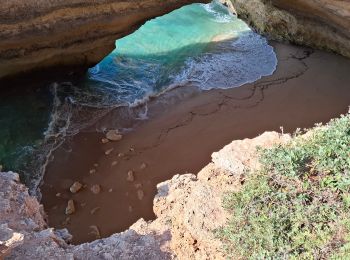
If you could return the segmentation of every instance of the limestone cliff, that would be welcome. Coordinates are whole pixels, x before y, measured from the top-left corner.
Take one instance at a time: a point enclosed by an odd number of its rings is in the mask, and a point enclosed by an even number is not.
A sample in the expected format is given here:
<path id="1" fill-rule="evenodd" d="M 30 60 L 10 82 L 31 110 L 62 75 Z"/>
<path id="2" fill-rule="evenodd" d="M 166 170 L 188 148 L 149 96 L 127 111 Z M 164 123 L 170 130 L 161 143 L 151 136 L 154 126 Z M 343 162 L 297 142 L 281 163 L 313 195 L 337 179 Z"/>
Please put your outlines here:
<path id="1" fill-rule="evenodd" d="M 350 2 L 347 0 L 256 0 L 231 0 L 239 16 L 253 27 L 259 32 L 266 35 L 275 40 L 286 40 L 294 43 L 333 51 L 348 57 L 350 57 Z"/>
<path id="2" fill-rule="evenodd" d="M 77 66 L 81 68 L 85 68 L 98 62 L 105 56 L 114 49 L 115 40 L 132 32 L 147 20 L 164 14 L 183 5 L 195 2 L 210 2 L 210 0 L 142 0 L 138 1 L 96 0 L 3 0 L 0 6 L 0 79 L 12 75 L 44 68 L 57 67 L 63 68 Z M 219 0 L 232 8 L 231 1 L 239 16 L 249 23 L 261 33 L 266 34 L 277 40 L 286 40 L 296 43 L 334 51 L 350 58 L 350 2 L 345 0 Z"/>
<path id="3" fill-rule="evenodd" d="M 90 66 L 98 62 L 115 48 L 115 40 L 132 32 L 144 22 L 154 17 L 162 15 L 182 6 L 195 2 L 209 2 L 207 1 L 181 0 L 141 0 L 137 1 L 127 0 L 120 1 L 116 0 L 25 0 L 2 0 L 0 7 L 0 78 L 42 68 L 53 67 L 77 66 L 84 67 Z"/>
<path id="4" fill-rule="evenodd" d="M 234 141 L 212 156 L 212 162 L 197 174 L 176 175 L 171 180 L 158 184 L 158 193 L 154 200 L 154 211 L 157 217 L 154 221 L 146 222 L 141 219 L 124 232 L 113 235 L 107 238 L 75 246 L 66 244 L 70 237 L 66 230 L 55 230 L 46 227 L 43 213 L 39 204 L 34 198 L 28 195 L 28 190 L 19 182 L 17 173 L 0 173 L 0 260 L 4 256 L 8 259 L 160 259 L 224 259 L 221 242 L 214 236 L 214 231 L 226 222 L 227 214 L 221 204 L 223 194 L 228 191 L 233 191 L 239 189 L 248 169 L 254 169 L 259 167 L 256 150 L 256 146 L 270 147 L 274 144 L 288 141 L 290 137 L 273 132 L 268 132 L 256 138 Z"/>

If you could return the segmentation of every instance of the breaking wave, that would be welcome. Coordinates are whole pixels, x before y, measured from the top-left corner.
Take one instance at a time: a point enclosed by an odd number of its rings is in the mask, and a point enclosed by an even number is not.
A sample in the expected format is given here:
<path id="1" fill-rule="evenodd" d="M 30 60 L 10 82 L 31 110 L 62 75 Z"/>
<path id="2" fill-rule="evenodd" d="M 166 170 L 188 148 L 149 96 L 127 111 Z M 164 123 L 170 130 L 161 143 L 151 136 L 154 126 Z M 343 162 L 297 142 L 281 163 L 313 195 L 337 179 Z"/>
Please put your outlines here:
<path id="1" fill-rule="evenodd" d="M 49 87 L 52 99 L 47 126 L 45 132 L 40 124 L 38 131 L 44 132 L 43 139 L 40 145 L 35 146 L 30 143 L 21 147 L 23 154 L 28 155 L 26 167 L 22 171 L 31 173 L 27 180 L 31 187 L 37 187 L 52 153 L 67 137 L 75 135 L 82 129 L 93 126 L 96 122 L 113 110 L 118 108 L 126 114 L 115 120 L 121 120 L 125 117 L 133 117 L 139 119 L 147 119 L 147 103 L 150 99 L 158 96 L 172 89 L 182 86 L 194 86 L 200 90 L 223 89 L 237 87 L 273 73 L 277 64 L 276 55 L 266 39 L 252 31 L 244 22 L 233 15 L 222 5 L 217 0 L 209 4 L 192 4 L 174 11 L 167 15 L 146 22 L 141 28 L 131 35 L 116 41 L 116 49 L 97 65 L 89 70 L 85 79 L 77 84 L 69 82 L 54 83 Z"/>

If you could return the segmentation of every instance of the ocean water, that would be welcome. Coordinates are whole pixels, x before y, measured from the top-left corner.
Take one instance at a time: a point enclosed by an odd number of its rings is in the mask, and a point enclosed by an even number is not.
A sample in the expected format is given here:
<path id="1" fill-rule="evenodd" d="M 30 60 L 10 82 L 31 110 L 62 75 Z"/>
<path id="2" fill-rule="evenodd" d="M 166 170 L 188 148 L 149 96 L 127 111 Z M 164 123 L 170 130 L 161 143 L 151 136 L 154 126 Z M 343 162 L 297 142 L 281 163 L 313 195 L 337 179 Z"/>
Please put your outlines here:
<path id="1" fill-rule="evenodd" d="M 213 89 L 238 87 L 246 83 L 255 81 L 264 76 L 272 74 L 276 68 L 277 60 L 273 49 L 263 37 L 253 32 L 244 22 L 233 15 L 220 3 L 214 1 L 209 4 L 192 4 L 176 10 L 169 14 L 149 21 L 133 34 L 116 41 L 116 49 L 95 66 L 88 71 L 85 78 L 74 84 L 70 82 L 55 82 L 37 91 L 18 95 L 13 95 L 9 98 L 1 97 L 0 110 L 0 163 L 8 169 L 19 171 L 29 186 L 35 187 L 43 173 L 51 152 L 61 144 L 67 136 L 70 136 L 91 125 L 111 110 L 123 106 L 136 107 L 147 102 L 150 97 L 156 97 L 169 90 L 178 87 L 194 86 L 203 91 Z"/>

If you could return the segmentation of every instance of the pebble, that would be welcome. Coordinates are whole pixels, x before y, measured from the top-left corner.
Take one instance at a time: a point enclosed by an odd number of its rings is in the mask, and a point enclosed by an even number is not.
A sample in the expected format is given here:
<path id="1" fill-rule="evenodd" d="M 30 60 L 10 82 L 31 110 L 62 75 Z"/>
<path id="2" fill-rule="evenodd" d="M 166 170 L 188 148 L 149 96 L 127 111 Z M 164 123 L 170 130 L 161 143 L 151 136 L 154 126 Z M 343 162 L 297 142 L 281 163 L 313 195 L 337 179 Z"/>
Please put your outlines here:
<path id="1" fill-rule="evenodd" d="M 56 197 L 61 197 L 61 193 L 56 193 Z"/>
<path id="2" fill-rule="evenodd" d="M 90 212 L 91 215 L 94 215 L 99 209 L 100 211 L 100 207 L 97 207 L 93 208 Z"/>
<path id="3" fill-rule="evenodd" d="M 137 196 L 139 200 L 143 200 L 144 196 L 144 192 L 142 190 L 138 190 L 137 192 Z"/>
<path id="4" fill-rule="evenodd" d="M 83 185 L 79 182 L 74 182 L 72 186 L 70 188 L 71 193 L 76 193 L 82 189 Z"/>
<path id="5" fill-rule="evenodd" d="M 147 164 L 143 162 L 140 166 L 140 170 L 144 170 L 147 166 Z"/>
<path id="6" fill-rule="evenodd" d="M 123 136 L 120 134 L 118 130 L 109 130 L 106 134 L 106 139 L 108 139 L 110 141 L 119 141 L 121 140 Z"/>
<path id="7" fill-rule="evenodd" d="M 105 155 L 107 155 L 111 154 L 111 153 L 114 149 L 115 148 L 111 148 L 105 151 Z"/>
<path id="8" fill-rule="evenodd" d="M 129 170 L 131 171 L 128 171 L 127 176 L 127 181 L 132 182 L 135 180 L 133 171 Z"/>
<path id="9" fill-rule="evenodd" d="M 141 183 L 137 183 L 136 185 L 135 183 L 135 188 L 137 189 L 142 188 L 142 184 Z"/>
<path id="10" fill-rule="evenodd" d="M 97 239 L 101 238 L 100 232 L 97 226 L 93 225 L 91 226 L 90 227 L 91 230 L 90 234 L 94 235 Z"/>
<path id="11" fill-rule="evenodd" d="M 80 204 L 82 206 L 80 207 L 85 207 L 87 203 L 84 202 Z"/>
<path id="12" fill-rule="evenodd" d="M 102 144 L 105 144 L 109 142 L 110 141 L 106 138 L 102 138 L 101 141 Z"/>
<path id="13" fill-rule="evenodd" d="M 64 225 L 66 225 L 70 223 L 70 217 L 68 217 L 61 223 Z"/>
<path id="14" fill-rule="evenodd" d="M 71 215 L 71 214 L 75 213 L 75 207 L 74 202 L 73 200 L 69 200 L 67 204 L 67 206 L 65 210 L 65 214 L 67 215 Z"/>
<path id="15" fill-rule="evenodd" d="M 124 157 L 126 155 L 124 153 L 120 153 L 119 152 L 118 157 Z"/>
<path id="16" fill-rule="evenodd" d="M 96 168 L 100 165 L 97 163 L 95 163 L 94 166 Z"/>
<path id="17" fill-rule="evenodd" d="M 129 150 L 131 152 L 135 152 L 135 149 L 132 147 L 130 147 Z"/>
<path id="18" fill-rule="evenodd" d="M 91 188 L 91 191 L 95 194 L 99 194 L 101 190 L 101 189 L 100 185 L 95 184 L 95 186 L 94 184 Z"/>
<path id="19" fill-rule="evenodd" d="M 96 169 L 90 169 L 89 173 L 92 174 L 96 173 Z"/>
<path id="20" fill-rule="evenodd" d="M 132 206 L 129 206 L 128 208 L 129 212 L 132 212 L 133 210 Z"/>
<path id="21" fill-rule="evenodd" d="M 110 192 L 110 193 L 114 191 L 113 190 L 112 188 L 107 191 Z"/>
<path id="22" fill-rule="evenodd" d="M 0 172 L 2 172 L 3 168 L 2 164 L 1 166 L 0 164 Z"/>
<path id="23" fill-rule="evenodd" d="M 114 166 L 118 164 L 118 161 L 113 161 L 111 164 L 111 166 Z"/>

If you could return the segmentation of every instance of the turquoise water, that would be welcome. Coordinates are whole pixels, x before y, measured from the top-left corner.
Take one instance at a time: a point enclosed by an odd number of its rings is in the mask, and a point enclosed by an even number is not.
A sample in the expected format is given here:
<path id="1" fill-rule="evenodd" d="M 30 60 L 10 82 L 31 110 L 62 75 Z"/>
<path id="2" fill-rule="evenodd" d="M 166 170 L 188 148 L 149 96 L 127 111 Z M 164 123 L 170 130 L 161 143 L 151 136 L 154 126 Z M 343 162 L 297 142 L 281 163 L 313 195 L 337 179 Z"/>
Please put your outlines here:
<path id="1" fill-rule="evenodd" d="M 89 70 L 88 75 L 89 79 L 85 84 L 89 89 L 75 97 L 73 101 L 83 104 L 100 107 L 118 104 L 133 104 L 137 101 L 144 100 L 174 86 L 189 84 L 197 86 L 202 89 L 223 88 L 235 87 L 248 82 L 254 81 L 264 75 L 271 74 L 276 65 L 276 58 L 272 48 L 268 45 L 265 39 L 251 31 L 249 27 L 241 20 L 230 14 L 228 9 L 214 0 L 211 4 L 193 4 L 179 9 L 167 15 L 152 20 L 148 22 L 132 35 L 116 41 L 116 49 L 95 67 Z"/>
<path id="2" fill-rule="evenodd" d="M 112 109 L 121 106 L 135 106 L 147 102 L 150 97 L 155 97 L 170 89 L 181 86 L 195 86 L 202 90 L 237 87 L 245 83 L 254 81 L 265 75 L 270 75 L 275 69 L 277 61 L 272 48 L 263 37 L 256 34 L 242 21 L 229 13 L 227 9 L 215 0 L 210 4 L 193 4 L 179 9 L 169 14 L 149 21 L 133 34 L 116 41 L 116 49 L 97 65 L 88 71 L 85 78 L 78 83 L 66 82 L 59 82 L 51 84 L 41 90 L 23 95 L 14 95 L 0 103 L 0 163 L 10 169 L 22 172 L 28 183 L 42 175 L 48 154 L 58 146 L 65 138 L 92 124 Z"/>

